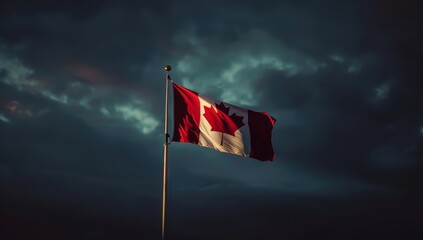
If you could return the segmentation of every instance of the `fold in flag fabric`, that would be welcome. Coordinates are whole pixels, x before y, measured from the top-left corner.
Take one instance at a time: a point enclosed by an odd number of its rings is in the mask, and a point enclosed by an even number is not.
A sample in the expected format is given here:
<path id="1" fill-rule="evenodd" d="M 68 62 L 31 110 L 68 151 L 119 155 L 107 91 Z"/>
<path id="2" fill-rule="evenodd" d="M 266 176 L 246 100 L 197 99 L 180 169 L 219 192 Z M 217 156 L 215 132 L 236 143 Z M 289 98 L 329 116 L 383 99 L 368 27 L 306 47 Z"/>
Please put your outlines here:
<path id="1" fill-rule="evenodd" d="M 174 133 L 172 141 L 190 143 L 205 147 L 208 147 L 223 152 L 235 154 L 253 158 L 262 161 L 270 161 L 274 160 L 275 156 L 271 140 L 272 130 L 276 120 L 267 113 L 263 112 L 257 112 L 242 108 L 217 100 L 210 98 L 176 84 L 172 82 L 174 95 Z"/>

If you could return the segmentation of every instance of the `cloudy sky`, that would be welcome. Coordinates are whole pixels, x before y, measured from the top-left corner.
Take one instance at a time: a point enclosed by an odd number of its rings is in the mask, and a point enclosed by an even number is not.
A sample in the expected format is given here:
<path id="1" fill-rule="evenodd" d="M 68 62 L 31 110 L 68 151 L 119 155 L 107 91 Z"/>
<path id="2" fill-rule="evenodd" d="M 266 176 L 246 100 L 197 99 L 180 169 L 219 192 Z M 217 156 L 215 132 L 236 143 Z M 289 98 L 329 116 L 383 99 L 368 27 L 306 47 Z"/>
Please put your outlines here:
<path id="1" fill-rule="evenodd" d="M 168 239 L 246 239 L 412 239 L 422 233 L 423 199 L 423 111 L 422 32 L 419 28 L 420 10 L 410 1 L 277 1 L 229 0 L 206 3 L 202 1 L 19 1 L 1 1 L 0 8 L 0 132 L 1 142 L 0 175 L 0 239 L 160 239 L 161 209 L 165 64 L 172 65 L 172 80 L 203 94 L 254 110 L 269 112 L 277 121 L 272 135 L 277 158 L 272 162 L 262 162 L 187 144 L 173 143 L 169 151 Z"/>

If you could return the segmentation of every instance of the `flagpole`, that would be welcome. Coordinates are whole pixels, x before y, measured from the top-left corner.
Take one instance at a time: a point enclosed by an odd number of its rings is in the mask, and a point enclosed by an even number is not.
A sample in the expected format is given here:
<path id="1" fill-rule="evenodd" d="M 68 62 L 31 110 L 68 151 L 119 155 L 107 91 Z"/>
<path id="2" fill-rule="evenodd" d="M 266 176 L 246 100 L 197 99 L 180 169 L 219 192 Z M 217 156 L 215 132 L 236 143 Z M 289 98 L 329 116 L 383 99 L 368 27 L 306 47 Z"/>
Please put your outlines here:
<path id="1" fill-rule="evenodd" d="M 163 183 L 162 204 L 162 226 L 161 230 L 162 240 L 165 240 L 165 232 L 166 212 L 166 201 L 167 179 L 167 159 L 168 153 L 167 151 L 169 143 L 168 124 L 168 103 L 169 87 L 169 83 L 171 79 L 169 73 L 171 70 L 171 66 L 166 64 L 165 69 L 166 73 L 167 71 L 166 78 L 166 84 L 165 105 L 165 110 L 164 143 L 164 150 L 163 171 Z"/>

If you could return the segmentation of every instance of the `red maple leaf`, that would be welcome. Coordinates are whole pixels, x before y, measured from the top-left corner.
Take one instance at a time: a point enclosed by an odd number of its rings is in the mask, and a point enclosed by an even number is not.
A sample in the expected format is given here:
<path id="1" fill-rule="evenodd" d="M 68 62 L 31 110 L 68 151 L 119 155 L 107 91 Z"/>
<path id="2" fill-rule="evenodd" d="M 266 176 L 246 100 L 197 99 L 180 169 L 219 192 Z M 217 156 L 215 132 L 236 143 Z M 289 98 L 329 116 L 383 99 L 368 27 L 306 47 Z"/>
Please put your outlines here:
<path id="1" fill-rule="evenodd" d="M 222 132 L 221 145 L 223 145 L 223 133 L 230 134 L 230 135 L 235 136 L 235 131 L 245 125 L 242 121 L 244 117 L 238 116 L 233 112 L 229 117 L 229 111 L 230 107 L 226 107 L 223 102 L 219 104 L 215 103 L 217 112 L 216 112 L 212 106 L 208 107 L 204 106 L 205 112 L 203 115 L 210 124 L 212 128 L 211 127 L 211 131 Z"/>

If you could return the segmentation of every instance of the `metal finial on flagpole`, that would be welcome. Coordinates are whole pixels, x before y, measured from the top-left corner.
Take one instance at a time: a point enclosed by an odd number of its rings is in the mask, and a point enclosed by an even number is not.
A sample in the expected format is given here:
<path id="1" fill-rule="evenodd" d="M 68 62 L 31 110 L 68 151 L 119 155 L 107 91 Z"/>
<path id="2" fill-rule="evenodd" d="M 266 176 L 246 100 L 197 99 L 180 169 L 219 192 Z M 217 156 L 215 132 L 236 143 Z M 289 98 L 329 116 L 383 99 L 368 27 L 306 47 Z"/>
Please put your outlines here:
<path id="1" fill-rule="evenodd" d="M 171 70 L 171 66 L 167 64 L 164 68 L 167 73 L 166 76 L 166 83 L 165 106 L 165 110 L 164 143 L 164 151 L 163 172 L 163 183 L 162 204 L 162 240 L 165 240 L 165 233 L 166 213 L 166 201 L 167 179 L 167 155 L 168 157 L 167 149 L 169 144 L 168 123 L 168 104 L 169 82 L 171 79 L 169 73 Z"/>

